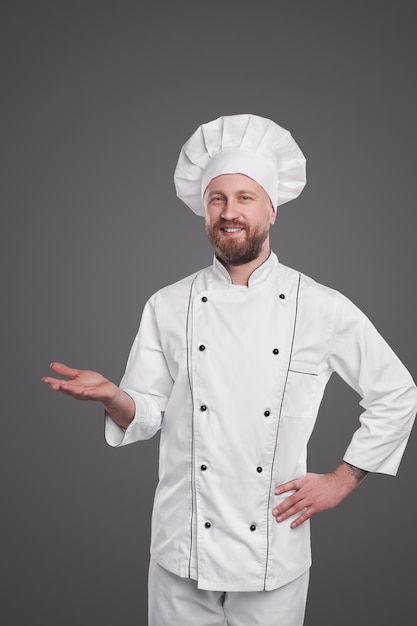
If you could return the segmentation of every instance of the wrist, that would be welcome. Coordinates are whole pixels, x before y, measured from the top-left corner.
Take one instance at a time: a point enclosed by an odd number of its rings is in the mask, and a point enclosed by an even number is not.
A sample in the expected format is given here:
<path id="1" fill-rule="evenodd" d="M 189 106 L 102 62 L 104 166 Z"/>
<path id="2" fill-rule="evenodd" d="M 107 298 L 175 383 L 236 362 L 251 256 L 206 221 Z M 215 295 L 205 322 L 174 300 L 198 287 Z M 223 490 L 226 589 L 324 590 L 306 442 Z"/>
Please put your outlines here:
<path id="1" fill-rule="evenodd" d="M 125 392 L 116 386 L 114 395 L 110 401 L 104 403 L 104 408 L 106 412 L 117 425 L 124 429 L 126 429 L 133 420 L 135 413 L 135 405 L 133 399 Z"/>
<path id="2" fill-rule="evenodd" d="M 356 480 L 357 484 L 358 484 L 363 481 L 363 479 L 367 476 L 368 472 L 364 470 L 345 461 L 342 462 L 347 466 L 352 477 Z"/>
<path id="3" fill-rule="evenodd" d="M 106 398 L 103 403 L 105 409 L 109 414 L 116 410 L 116 411 L 122 406 L 123 402 L 123 392 L 118 386 L 111 382 L 111 386 L 109 390 Z"/>

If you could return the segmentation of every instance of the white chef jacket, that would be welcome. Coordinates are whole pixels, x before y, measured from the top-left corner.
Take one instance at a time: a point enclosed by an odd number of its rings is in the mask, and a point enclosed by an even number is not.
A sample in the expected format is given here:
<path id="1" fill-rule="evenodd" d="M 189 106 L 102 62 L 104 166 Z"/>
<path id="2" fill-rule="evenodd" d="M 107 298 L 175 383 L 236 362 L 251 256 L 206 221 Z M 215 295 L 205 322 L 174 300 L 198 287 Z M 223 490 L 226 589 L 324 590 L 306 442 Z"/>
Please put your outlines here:
<path id="1" fill-rule="evenodd" d="M 228 272 L 216 258 L 212 266 L 155 293 L 146 304 L 139 329 L 120 386 L 135 400 L 135 417 L 125 432 L 106 416 L 105 434 L 108 444 L 116 446 L 150 438 L 161 428 L 159 474 L 153 512 L 151 552 L 156 562 L 177 575 L 197 579 L 199 588 L 223 591 L 255 591 L 276 589 L 301 575 L 311 564 L 309 521 L 291 530 L 292 518 L 278 524 L 271 515 L 272 508 L 289 494 L 274 496 L 275 486 L 306 473 L 306 450 L 327 381 L 335 371 L 362 396 L 360 422 L 343 459 L 364 470 L 395 475 L 410 433 L 417 406 L 417 391 L 409 373 L 363 313 L 344 296 L 283 265 L 274 254 L 252 273 L 247 287 L 232 284 Z"/>

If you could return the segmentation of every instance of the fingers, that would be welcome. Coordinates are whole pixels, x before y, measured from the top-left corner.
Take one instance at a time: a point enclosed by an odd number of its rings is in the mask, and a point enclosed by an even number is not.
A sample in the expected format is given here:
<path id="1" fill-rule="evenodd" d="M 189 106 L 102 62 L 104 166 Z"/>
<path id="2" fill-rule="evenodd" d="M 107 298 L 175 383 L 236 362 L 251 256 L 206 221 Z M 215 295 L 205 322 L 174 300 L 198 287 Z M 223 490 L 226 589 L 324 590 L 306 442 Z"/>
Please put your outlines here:
<path id="1" fill-rule="evenodd" d="M 52 391 L 60 391 L 68 394 L 73 392 L 73 386 L 70 381 L 63 379 L 58 379 L 51 377 L 43 377 L 41 381 L 47 384 Z"/>
<path id="2" fill-rule="evenodd" d="M 294 528 L 300 525 L 312 516 L 313 512 L 303 492 L 302 488 L 305 483 L 305 476 L 290 481 L 276 487 L 275 490 L 275 495 L 280 495 L 292 491 L 293 493 L 289 495 L 278 505 L 272 510 L 272 514 L 278 523 L 282 522 L 291 517 L 299 513 L 302 513 L 291 523 L 291 527 Z"/>
<path id="3" fill-rule="evenodd" d="M 65 376 L 70 381 L 75 379 L 79 375 L 79 371 L 73 368 L 69 367 L 62 363 L 56 362 L 52 362 L 50 365 L 50 369 L 55 373 L 59 375 Z M 58 379 L 50 376 L 46 376 L 41 379 L 45 384 L 49 385 L 50 389 L 54 391 L 61 391 L 67 393 L 69 392 L 65 385 L 68 381 L 64 379 Z"/>
<path id="4" fill-rule="evenodd" d="M 319 512 L 324 511 L 337 505 L 345 496 L 343 490 L 340 489 L 340 485 L 334 472 L 329 474 L 316 474 L 308 473 L 304 476 L 279 486 L 275 490 L 276 495 L 284 494 L 293 488 L 293 493 L 287 496 L 274 508 L 272 512 L 277 522 L 281 522 L 292 516 L 299 515 L 291 522 L 291 527 L 295 528 Z"/>
<path id="5" fill-rule="evenodd" d="M 295 528 L 299 526 L 306 521 L 312 517 L 312 513 L 310 513 L 310 509 L 305 509 L 305 511 L 291 523 L 291 528 Z"/>
<path id="6" fill-rule="evenodd" d="M 303 501 L 299 501 L 294 504 L 287 509 L 283 510 L 281 508 L 277 507 L 273 509 L 272 513 L 278 523 L 282 522 L 298 513 L 302 513 L 291 524 L 292 529 L 293 528 L 299 525 L 308 519 L 313 515 L 313 511 L 312 507 L 308 507 Z"/>
<path id="7" fill-rule="evenodd" d="M 50 389 L 53 390 L 59 390 L 61 387 L 64 381 L 59 379 L 56 379 L 52 377 L 43 377 L 41 381 L 48 385 L 49 385 Z"/>
<path id="8" fill-rule="evenodd" d="M 300 485 L 300 479 L 295 479 L 288 482 L 278 486 L 275 489 L 275 495 L 279 495 L 285 493 L 289 491 L 293 491 L 298 489 Z"/>
<path id="9" fill-rule="evenodd" d="M 43 377 L 42 381 L 47 384 L 52 391 L 58 391 L 79 400 L 94 400 L 99 399 L 96 388 L 87 388 L 70 381 L 48 377 Z"/>
<path id="10" fill-rule="evenodd" d="M 273 516 L 275 517 L 277 522 L 281 522 L 298 513 L 305 510 L 308 505 L 305 499 L 296 492 L 296 493 L 291 496 L 287 498 L 273 509 L 272 512 Z"/>
<path id="11" fill-rule="evenodd" d="M 74 378 L 79 374 L 79 370 L 70 367 L 62 363 L 58 362 L 52 362 L 50 365 L 50 369 L 55 373 L 59 375 L 65 376 L 68 378 Z"/>

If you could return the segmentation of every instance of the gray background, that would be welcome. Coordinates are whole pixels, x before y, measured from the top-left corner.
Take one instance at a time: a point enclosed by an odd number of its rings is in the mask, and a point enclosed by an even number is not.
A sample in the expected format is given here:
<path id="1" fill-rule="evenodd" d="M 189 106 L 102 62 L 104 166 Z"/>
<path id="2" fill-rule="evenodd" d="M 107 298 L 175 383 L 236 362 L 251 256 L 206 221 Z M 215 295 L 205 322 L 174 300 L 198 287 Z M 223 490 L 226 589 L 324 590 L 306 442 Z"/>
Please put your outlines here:
<path id="1" fill-rule="evenodd" d="M 241 2 L 230 0 L 203 2 L 24 2 L 3 0 L 1 9 L 2 117 L 2 377 L 3 581 L 2 622 L 15 625 L 146 624 L 146 585 L 150 516 L 157 471 L 158 438 L 114 451 L 104 443 L 101 407 L 51 393 L 40 381 L 52 359 L 99 371 L 118 382 L 146 300 L 157 289 L 212 262 L 202 223 L 175 196 L 172 177 L 180 147 L 199 124 L 223 114 L 250 112 L 271 118 L 290 130 L 308 158 L 308 185 L 298 200 L 282 207 L 271 240 L 280 260 L 343 292 L 367 313 L 413 374 L 417 371 L 415 348 L 415 145 L 416 141 L 415 36 L 412 2 Z M 313 523 L 313 568 L 305 626 L 358 624 L 405 625 L 416 621 L 413 572 L 416 563 L 415 508 L 416 436 L 412 436 L 397 479 L 374 475 L 338 508 L 317 517 Z M 330 472 L 339 461 L 357 423 L 359 397 L 335 378 L 330 382 L 310 448 L 310 470 Z"/>

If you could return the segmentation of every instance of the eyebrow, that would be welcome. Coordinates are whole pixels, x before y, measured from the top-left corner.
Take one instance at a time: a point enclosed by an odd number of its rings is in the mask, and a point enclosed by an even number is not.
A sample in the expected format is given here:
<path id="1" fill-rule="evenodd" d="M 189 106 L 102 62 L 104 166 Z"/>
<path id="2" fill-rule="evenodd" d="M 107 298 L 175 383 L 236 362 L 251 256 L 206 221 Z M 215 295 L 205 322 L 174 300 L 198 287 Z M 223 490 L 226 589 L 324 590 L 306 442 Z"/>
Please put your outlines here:
<path id="1" fill-rule="evenodd" d="M 248 194 L 252 195 L 257 196 L 256 192 L 251 190 L 246 189 L 242 189 L 235 192 L 232 192 L 238 195 L 242 195 Z M 210 197 L 214 195 L 224 195 L 225 192 L 220 190 L 213 190 L 215 191 L 211 191 L 208 193 L 208 197 Z"/>

